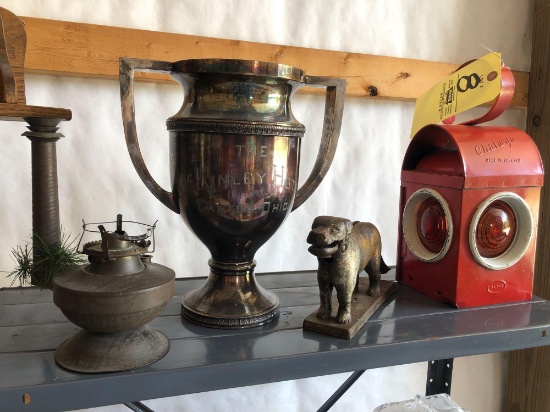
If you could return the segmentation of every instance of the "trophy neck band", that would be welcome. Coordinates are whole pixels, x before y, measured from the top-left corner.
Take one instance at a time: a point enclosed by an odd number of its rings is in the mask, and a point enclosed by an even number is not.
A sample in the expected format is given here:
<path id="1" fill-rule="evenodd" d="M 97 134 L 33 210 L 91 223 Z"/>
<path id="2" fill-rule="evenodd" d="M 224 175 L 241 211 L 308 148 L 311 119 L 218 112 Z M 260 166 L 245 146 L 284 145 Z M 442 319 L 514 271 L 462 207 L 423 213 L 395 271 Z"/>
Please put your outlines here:
<path id="1" fill-rule="evenodd" d="M 305 133 L 305 126 L 301 124 L 280 124 L 253 122 L 217 121 L 219 120 L 202 119 L 174 118 L 167 121 L 167 128 L 169 131 L 182 132 L 219 133 L 228 134 L 268 135 L 275 136 L 303 137 Z"/>
<path id="2" fill-rule="evenodd" d="M 238 263 L 233 263 L 219 262 L 213 259 L 209 259 L 208 263 L 212 271 L 213 272 L 218 275 L 223 275 L 225 274 L 233 276 L 236 275 L 246 275 L 252 274 L 257 262 L 253 261 Z"/>

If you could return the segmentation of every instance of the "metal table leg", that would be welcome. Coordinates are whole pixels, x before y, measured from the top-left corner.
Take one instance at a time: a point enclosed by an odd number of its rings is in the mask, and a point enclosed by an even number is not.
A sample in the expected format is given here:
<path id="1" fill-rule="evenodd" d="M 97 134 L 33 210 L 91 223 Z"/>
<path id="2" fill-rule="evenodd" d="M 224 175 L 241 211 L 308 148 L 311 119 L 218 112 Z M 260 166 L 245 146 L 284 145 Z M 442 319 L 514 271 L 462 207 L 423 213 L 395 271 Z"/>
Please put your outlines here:
<path id="1" fill-rule="evenodd" d="M 343 383 L 325 403 L 319 408 L 317 412 L 325 412 L 329 410 L 340 398 L 356 381 L 365 371 L 361 370 L 362 371 L 356 371 Z"/>
<path id="2" fill-rule="evenodd" d="M 147 407 L 147 406 L 140 402 L 133 402 L 129 403 L 124 403 L 124 407 L 125 406 L 135 412 L 154 412 L 153 410 Z"/>

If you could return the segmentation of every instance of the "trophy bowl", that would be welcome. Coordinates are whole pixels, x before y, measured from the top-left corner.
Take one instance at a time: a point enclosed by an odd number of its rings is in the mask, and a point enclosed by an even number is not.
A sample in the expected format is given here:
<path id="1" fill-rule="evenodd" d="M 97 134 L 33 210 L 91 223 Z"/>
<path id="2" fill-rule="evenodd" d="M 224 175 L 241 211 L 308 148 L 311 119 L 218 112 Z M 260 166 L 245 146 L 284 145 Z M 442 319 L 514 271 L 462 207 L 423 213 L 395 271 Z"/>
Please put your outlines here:
<path id="1" fill-rule="evenodd" d="M 128 58 L 120 58 L 120 75 L 122 111 L 127 147 L 136 170 L 148 189 L 167 207 L 180 214 L 185 222 L 211 252 L 210 274 L 202 287 L 186 294 L 182 301 L 182 317 L 204 326 L 231 329 L 253 327 L 270 322 L 278 316 L 278 298 L 257 283 L 254 273 L 256 251 L 275 233 L 290 212 L 307 200 L 324 178 L 334 157 L 341 126 L 346 80 L 324 77 L 306 76 L 302 70 L 283 64 L 255 61 L 223 59 L 196 59 L 179 61 L 175 63 Z M 167 120 L 170 146 L 171 193 L 160 187 L 150 175 L 140 152 L 136 129 L 134 94 L 134 72 L 140 70 L 170 73 L 184 88 L 184 102 L 179 112 Z M 302 86 L 326 86 L 325 116 L 322 136 L 317 158 L 309 177 L 300 188 L 298 182 L 301 142 L 306 128 L 294 118 L 291 108 L 291 99 L 295 91 Z"/>

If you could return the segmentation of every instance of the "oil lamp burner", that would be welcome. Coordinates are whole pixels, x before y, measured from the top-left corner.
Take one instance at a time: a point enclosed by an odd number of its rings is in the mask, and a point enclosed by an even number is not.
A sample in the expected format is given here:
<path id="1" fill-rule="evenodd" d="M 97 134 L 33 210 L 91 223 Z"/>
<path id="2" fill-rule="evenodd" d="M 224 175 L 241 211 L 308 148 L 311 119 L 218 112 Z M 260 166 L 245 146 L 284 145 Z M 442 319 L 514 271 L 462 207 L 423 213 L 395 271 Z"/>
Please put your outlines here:
<path id="1" fill-rule="evenodd" d="M 401 176 L 400 233 L 397 263 L 397 280 L 437 300 L 448 302 L 458 307 L 470 307 L 525 300 L 532 297 L 536 235 L 539 210 L 540 193 L 544 175 L 540 154 L 533 140 L 521 130 L 511 127 L 451 125 L 429 125 L 420 130 L 413 138 L 405 155 Z"/>
<path id="2" fill-rule="evenodd" d="M 152 238 L 154 251 L 154 231 L 156 223 L 152 226 L 136 222 L 124 222 L 147 226 L 146 233 L 133 236 L 126 233 L 122 227 L 122 216 L 118 214 L 115 231 L 109 231 L 103 226 L 114 222 L 96 223 L 102 239 L 84 244 L 82 253 L 88 255 L 89 264 L 77 267 L 55 276 L 53 283 L 53 301 L 69 320 L 84 329 L 60 345 L 55 352 L 55 360 L 61 366 L 74 371 L 88 373 L 113 372 L 134 369 L 154 362 L 166 354 L 170 346 L 168 338 L 162 333 L 146 325 L 157 316 L 174 294 L 175 272 L 162 265 L 151 263 L 151 256 L 147 254 Z M 99 232 L 86 228 L 89 224 L 83 223 L 83 237 L 85 232 Z"/>

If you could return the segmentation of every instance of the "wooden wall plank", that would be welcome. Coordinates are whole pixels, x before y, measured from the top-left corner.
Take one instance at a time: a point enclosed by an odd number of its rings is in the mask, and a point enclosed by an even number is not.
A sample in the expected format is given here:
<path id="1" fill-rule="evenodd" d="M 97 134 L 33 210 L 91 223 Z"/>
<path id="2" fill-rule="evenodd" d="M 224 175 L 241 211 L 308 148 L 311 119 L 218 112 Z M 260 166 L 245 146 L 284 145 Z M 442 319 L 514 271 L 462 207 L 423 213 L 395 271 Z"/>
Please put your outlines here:
<path id="1" fill-rule="evenodd" d="M 20 17 L 25 24 L 28 41 L 25 68 L 26 72 L 118 79 L 118 59 L 122 56 L 169 61 L 193 58 L 228 58 L 258 60 L 283 63 L 296 66 L 313 75 L 347 78 L 348 84 L 347 95 L 354 96 L 406 100 L 413 100 L 440 80 L 450 74 L 462 62 L 446 63 L 295 47 L 140 30 L 24 17 Z M 517 86 L 512 106 L 525 107 L 527 102 L 528 72 L 514 72 Z M 139 75 L 142 80 L 164 82 L 171 81 L 168 76 L 153 76 L 147 72 Z"/>
<path id="2" fill-rule="evenodd" d="M 527 133 L 533 138 L 539 149 L 546 170 L 550 169 L 550 9 L 550 0 L 536 0 L 533 25 L 533 42 L 531 66 L 532 79 L 529 88 L 529 96 L 527 112 Z M 514 352 L 510 354 L 506 412 L 532 412 L 549 410 L 550 400 L 550 346 Z M 550 183 L 546 178 L 545 186 L 542 191 L 540 209 L 535 274 L 534 293 L 543 298 L 550 300 Z"/>

